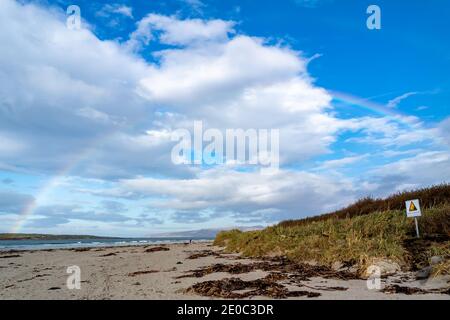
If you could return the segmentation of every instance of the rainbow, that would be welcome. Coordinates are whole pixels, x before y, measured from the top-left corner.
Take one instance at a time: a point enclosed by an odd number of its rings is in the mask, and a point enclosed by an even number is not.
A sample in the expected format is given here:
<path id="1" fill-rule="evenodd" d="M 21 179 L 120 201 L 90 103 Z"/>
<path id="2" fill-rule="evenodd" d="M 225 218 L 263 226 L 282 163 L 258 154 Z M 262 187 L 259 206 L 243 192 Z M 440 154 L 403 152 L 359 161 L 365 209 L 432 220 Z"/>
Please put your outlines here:
<path id="1" fill-rule="evenodd" d="M 82 151 L 76 156 L 72 158 L 70 162 L 57 172 L 39 191 L 35 196 L 35 199 L 26 205 L 19 215 L 17 221 L 12 228 L 10 232 L 13 233 L 18 233 L 23 225 L 34 212 L 39 205 L 39 203 L 59 185 L 63 178 L 67 176 L 74 168 L 91 154 L 95 150 L 91 144 L 87 148 Z"/>
<path id="2" fill-rule="evenodd" d="M 383 116 L 388 118 L 392 120 L 403 124 L 409 127 L 416 126 L 419 122 L 417 118 L 406 114 L 401 112 L 394 108 L 391 108 L 379 103 L 372 101 L 368 99 L 362 98 L 346 93 L 335 91 L 328 91 L 335 100 L 344 102 L 350 105 L 361 107 L 367 110 Z"/>

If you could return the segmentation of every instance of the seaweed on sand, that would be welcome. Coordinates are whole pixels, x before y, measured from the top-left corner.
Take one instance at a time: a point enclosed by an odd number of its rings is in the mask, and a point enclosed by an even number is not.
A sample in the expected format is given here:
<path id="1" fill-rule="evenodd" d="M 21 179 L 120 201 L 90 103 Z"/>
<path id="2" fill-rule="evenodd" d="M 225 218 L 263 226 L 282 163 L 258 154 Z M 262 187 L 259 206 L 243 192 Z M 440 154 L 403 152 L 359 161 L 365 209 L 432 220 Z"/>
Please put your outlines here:
<path id="1" fill-rule="evenodd" d="M 450 287 L 446 288 L 438 289 L 425 289 L 414 287 L 401 286 L 399 285 L 393 284 L 395 285 L 390 285 L 381 290 L 382 292 L 390 294 L 397 294 L 399 293 L 408 295 L 419 294 L 426 294 L 430 293 L 441 294 L 445 294 L 450 295 Z"/>
<path id="2" fill-rule="evenodd" d="M 152 252 L 164 251 L 168 251 L 171 250 L 167 247 L 160 246 L 156 247 L 152 247 L 145 250 L 145 252 L 149 253 Z"/>
<path id="3" fill-rule="evenodd" d="M 232 264 L 222 264 L 220 263 L 209 266 L 187 271 L 187 273 L 178 277 L 179 278 L 194 277 L 199 278 L 211 273 L 224 272 L 232 274 L 237 274 L 248 273 L 256 270 L 260 270 L 270 272 L 277 272 L 286 274 L 291 278 L 298 281 L 307 280 L 312 277 L 334 278 L 343 280 L 358 279 L 360 278 L 357 274 L 346 271 L 336 271 L 326 266 L 315 266 L 307 264 L 297 263 L 292 262 L 285 258 L 277 258 L 269 260 L 244 264 L 240 263 Z"/>
<path id="4" fill-rule="evenodd" d="M 201 250 L 197 251 L 188 256 L 187 259 L 196 259 L 211 256 L 220 257 L 220 253 L 216 252 L 212 250 Z"/>
<path id="5" fill-rule="evenodd" d="M 290 291 L 284 286 L 272 280 L 271 278 L 266 277 L 264 278 L 255 280 L 245 281 L 238 278 L 227 278 L 220 280 L 216 280 L 201 282 L 193 285 L 186 290 L 187 293 L 195 293 L 204 296 L 209 296 L 225 298 L 238 299 L 246 298 L 256 296 L 265 296 L 273 298 L 283 298 L 305 296 L 309 298 L 313 297 L 317 297 L 321 295 L 320 293 L 300 290 L 301 291 Z M 244 290 L 249 290 L 242 292 L 235 292 L 238 291 L 242 291 Z"/>
<path id="6" fill-rule="evenodd" d="M 138 271 L 127 274 L 129 275 L 127 276 L 134 277 L 138 275 L 149 274 L 153 273 L 157 273 L 160 271 L 156 270 L 142 270 L 144 271 Z"/>

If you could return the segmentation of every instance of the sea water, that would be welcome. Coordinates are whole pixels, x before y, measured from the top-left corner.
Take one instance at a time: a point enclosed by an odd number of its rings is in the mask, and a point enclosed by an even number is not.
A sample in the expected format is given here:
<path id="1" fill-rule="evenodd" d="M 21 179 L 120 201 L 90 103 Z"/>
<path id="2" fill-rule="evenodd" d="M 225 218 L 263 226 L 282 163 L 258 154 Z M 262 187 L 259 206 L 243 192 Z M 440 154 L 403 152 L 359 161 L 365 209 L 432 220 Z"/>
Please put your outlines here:
<path id="1" fill-rule="evenodd" d="M 183 237 L 163 238 L 154 237 L 150 238 L 116 238 L 94 239 L 72 239 L 50 240 L 0 240 L 0 251 L 11 250 L 32 250 L 55 249 L 71 248 L 94 247 L 127 246 L 134 245 L 164 244 L 177 243 L 187 243 L 191 240 L 196 242 L 214 240 L 211 238 L 194 238 Z"/>

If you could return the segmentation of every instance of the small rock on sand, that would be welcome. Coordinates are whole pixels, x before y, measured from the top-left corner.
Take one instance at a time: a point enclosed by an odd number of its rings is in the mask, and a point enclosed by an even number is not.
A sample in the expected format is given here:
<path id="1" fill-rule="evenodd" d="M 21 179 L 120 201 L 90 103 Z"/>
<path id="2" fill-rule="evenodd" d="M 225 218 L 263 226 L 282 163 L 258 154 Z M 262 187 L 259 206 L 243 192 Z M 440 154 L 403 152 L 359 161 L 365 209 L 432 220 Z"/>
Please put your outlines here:
<path id="1" fill-rule="evenodd" d="M 416 273 L 416 279 L 427 279 L 430 275 L 432 271 L 432 266 L 429 266 L 422 269 Z"/>
<path id="2" fill-rule="evenodd" d="M 369 268 L 375 266 L 379 268 L 382 277 L 393 275 L 401 271 L 399 264 L 391 260 L 385 259 L 374 259 L 371 265 L 366 270 L 364 274 L 365 277 L 370 277 L 373 273 L 373 269 Z"/>
<path id="3" fill-rule="evenodd" d="M 443 257 L 439 256 L 433 256 L 432 258 L 431 256 L 430 263 L 432 265 L 436 265 L 444 261 Z"/>

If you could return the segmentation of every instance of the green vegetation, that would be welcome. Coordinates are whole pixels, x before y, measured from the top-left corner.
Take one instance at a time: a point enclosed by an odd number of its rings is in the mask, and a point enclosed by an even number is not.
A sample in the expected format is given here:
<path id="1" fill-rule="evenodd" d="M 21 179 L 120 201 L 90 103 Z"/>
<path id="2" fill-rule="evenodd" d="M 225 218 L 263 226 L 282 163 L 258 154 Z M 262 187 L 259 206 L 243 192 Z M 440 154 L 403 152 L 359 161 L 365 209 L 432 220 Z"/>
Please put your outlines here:
<path id="1" fill-rule="evenodd" d="M 434 268 L 436 273 L 449 273 L 450 243 L 450 185 L 441 185 L 434 187 L 395 195 L 383 200 L 364 199 L 344 209 L 328 214 L 307 219 L 286 221 L 262 230 L 246 232 L 242 232 L 238 230 L 224 231 L 218 234 L 215 240 L 215 245 L 224 246 L 228 252 L 240 252 L 244 255 L 254 257 L 284 255 L 294 261 L 302 262 L 313 261 L 321 264 L 330 265 L 338 261 L 342 263 L 356 264 L 362 272 L 374 258 L 390 259 L 398 263 L 405 269 L 417 269 L 429 264 L 429 259 L 436 254 L 447 259 Z M 421 238 L 415 239 L 414 220 L 405 216 L 404 200 L 421 198 L 423 215 L 419 219 Z"/>
<path id="2" fill-rule="evenodd" d="M 0 233 L 0 240 L 59 240 L 82 239 L 107 239 L 110 237 L 102 237 L 87 235 L 61 235 L 39 234 L 34 234 L 12 233 Z"/>
<path id="3" fill-rule="evenodd" d="M 450 202 L 450 184 L 442 184 L 426 188 L 410 191 L 394 194 L 384 199 L 374 199 L 370 197 L 362 199 L 347 207 L 327 214 L 310 217 L 299 220 L 290 220 L 279 223 L 281 225 L 286 226 L 290 226 L 302 224 L 306 224 L 313 221 L 327 220 L 331 218 L 341 219 L 346 218 L 369 214 L 375 212 L 381 212 L 393 210 L 405 210 L 405 201 L 413 199 L 420 199 L 421 207 L 423 209 L 433 208 Z"/>

